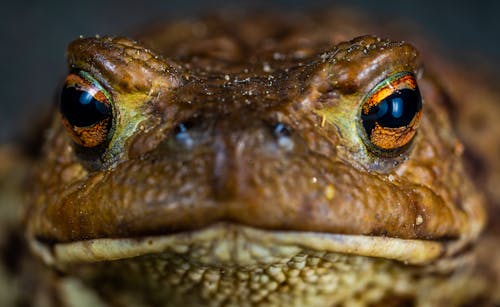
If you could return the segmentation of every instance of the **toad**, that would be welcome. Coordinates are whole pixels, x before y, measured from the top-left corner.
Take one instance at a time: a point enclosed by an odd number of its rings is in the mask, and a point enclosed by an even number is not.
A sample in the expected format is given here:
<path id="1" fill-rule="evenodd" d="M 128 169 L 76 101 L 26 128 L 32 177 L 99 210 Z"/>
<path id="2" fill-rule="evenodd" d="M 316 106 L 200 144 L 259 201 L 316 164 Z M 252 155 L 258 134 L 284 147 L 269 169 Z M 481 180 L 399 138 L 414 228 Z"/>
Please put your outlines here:
<path id="1" fill-rule="evenodd" d="M 447 101 L 436 78 L 428 71 L 416 48 L 405 42 L 371 35 L 355 36 L 350 24 L 339 24 L 328 13 L 321 17 L 221 17 L 157 27 L 134 40 L 120 37 L 93 37 L 76 39 L 69 45 L 67 55 L 69 71 L 62 88 L 58 110 L 48 132 L 36 170 L 26 220 L 26 234 L 31 250 L 55 270 L 77 278 L 99 294 L 94 298 L 103 304 L 124 306 L 335 306 L 459 304 L 472 300 L 481 290 L 481 283 L 470 277 L 475 243 L 485 224 L 484 198 L 475 188 L 462 162 L 464 149 L 451 125 Z"/>

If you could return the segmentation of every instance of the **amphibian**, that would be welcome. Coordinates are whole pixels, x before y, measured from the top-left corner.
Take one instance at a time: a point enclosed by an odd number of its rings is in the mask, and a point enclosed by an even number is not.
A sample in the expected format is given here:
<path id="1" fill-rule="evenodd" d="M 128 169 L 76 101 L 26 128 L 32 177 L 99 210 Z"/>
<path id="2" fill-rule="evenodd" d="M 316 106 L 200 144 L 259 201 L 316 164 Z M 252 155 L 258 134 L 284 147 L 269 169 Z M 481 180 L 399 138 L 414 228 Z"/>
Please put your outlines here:
<path id="1" fill-rule="evenodd" d="M 474 246 L 486 222 L 484 197 L 477 191 L 463 164 L 464 147 L 450 122 L 448 96 L 444 95 L 438 79 L 412 44 L 395 39 L 379 37 L 363 29 L 336 22 L 333 14 L 314 17 L 240 16 L 181 22 L 159 27 L 133 39 L 107 36 L 75 39 L 69 46 L 67 53 L 69 71 L 61 91 L 61 99 L 34 171 L 30 202 L 26 212 L 26 236 L 32 251 L 48 265 L 66 276 L 76 276 L 89 289 L 96 289 L 100 303 L 121 306 L 295 306 L 443 304 L 456 305 L 472 302 L 484 291 L 484 281 L 474 279 Z"/>

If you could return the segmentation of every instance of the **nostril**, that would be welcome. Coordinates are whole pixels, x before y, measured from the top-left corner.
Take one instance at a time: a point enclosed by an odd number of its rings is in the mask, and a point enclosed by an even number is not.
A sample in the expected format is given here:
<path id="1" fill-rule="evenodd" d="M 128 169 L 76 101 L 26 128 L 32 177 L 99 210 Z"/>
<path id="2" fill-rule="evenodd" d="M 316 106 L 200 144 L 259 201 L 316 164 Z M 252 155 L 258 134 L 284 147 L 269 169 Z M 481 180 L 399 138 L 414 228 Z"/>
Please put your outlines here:
<path id="1" fill-rule="evenodd" d="M 273 130 L 273 134 L 277 140 L 278 145 L 282 148 L 286 150 L 292 150 L 294 146 L 294 142 L 291 138 L 292 130 L 288 125 L 281 123 L 277 123 L 276 125 L 275 123 Z"/>
<path id="2" fill-rule="evenodd" d="M 282 123 L 278 123 L 274 125 L 274 129 L 273 132 L 276 137 L 283 137 L 281 136 L 289 137 L 291 134 L 291 128 L 288 126 Z"/>
<path id="3" fill-rule="evenodd" d="M 190 148 L 194 145 L 194 141 L 189 131 L 192 126 L 193 126 L 191 122 L 186 122 L 178 125 L 174 130 L 176 140 L 184 146 L 188 148 Z"/>

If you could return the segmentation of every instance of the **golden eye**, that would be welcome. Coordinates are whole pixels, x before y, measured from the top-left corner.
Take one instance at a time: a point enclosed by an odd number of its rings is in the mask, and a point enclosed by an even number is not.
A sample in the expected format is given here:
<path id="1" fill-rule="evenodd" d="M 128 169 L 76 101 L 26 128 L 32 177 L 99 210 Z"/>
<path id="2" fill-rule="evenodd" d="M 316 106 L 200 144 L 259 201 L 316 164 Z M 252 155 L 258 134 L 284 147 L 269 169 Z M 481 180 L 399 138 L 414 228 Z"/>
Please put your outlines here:
<path id="1" fill-rule="evenodd" d="M 73 140 L 78 144 L 84 147 L 94 147 L 103 143 L 107 140 L 111 130 L 113 118 L 111 100 L 109 95 L 98 82 L 87 73 L 83 71 L 75 73 L 70 73 L 67 77 L 61 94 L 60 111 L 64 124 Z"/>
<path id="2" fill-rule="evenodd" d="M 366 135 L 365 140 L 369 148 L 382 153 L 390 153 L 402 149 L 411 142 L 415 135 L 419 124 L 422 112 L 422 102 L 421 97 L 414 74 L 404 72 L 391 76 L 376 86 L 365 99 L 362 105 L 361 112 L 361 121 L 363 129 Z"/>

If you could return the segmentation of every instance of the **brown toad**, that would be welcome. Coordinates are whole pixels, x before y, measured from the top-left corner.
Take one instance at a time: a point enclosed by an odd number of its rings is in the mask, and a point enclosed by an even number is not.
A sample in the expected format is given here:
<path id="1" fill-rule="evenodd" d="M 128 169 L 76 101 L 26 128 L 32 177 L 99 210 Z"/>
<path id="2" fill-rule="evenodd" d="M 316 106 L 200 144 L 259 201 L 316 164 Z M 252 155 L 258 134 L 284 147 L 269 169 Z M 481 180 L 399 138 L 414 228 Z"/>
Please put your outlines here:
<path id="1" fill-rule="evenodd" d="M 471 248 L 485 223 L 483 199 L 476 191 L 462 165 L 463 146 L 453 132 L 446 110 L 446 99 L 438 83 L 423 68 L 417 50 L 408 43 L 370 36 L 349 37 L 353 31 L 327 14 L 319 18 L 230 17 L 172 24 L 140 36 L 141 43 L 121 37 L 83 38 L 72 42 L 68 49 L 69 74 L 62 91 L 59 116 L 53 120 L 35 176 L 36 180 L 27 217 L 27 236 L 31 247 L 46 263 L 95 287 L 102 300 L 112 305 L 263 305 L 303 306 L 393 304 L 446 302 L 457 305 L 473 298 L 479 291 L 470 277 Z"/>

